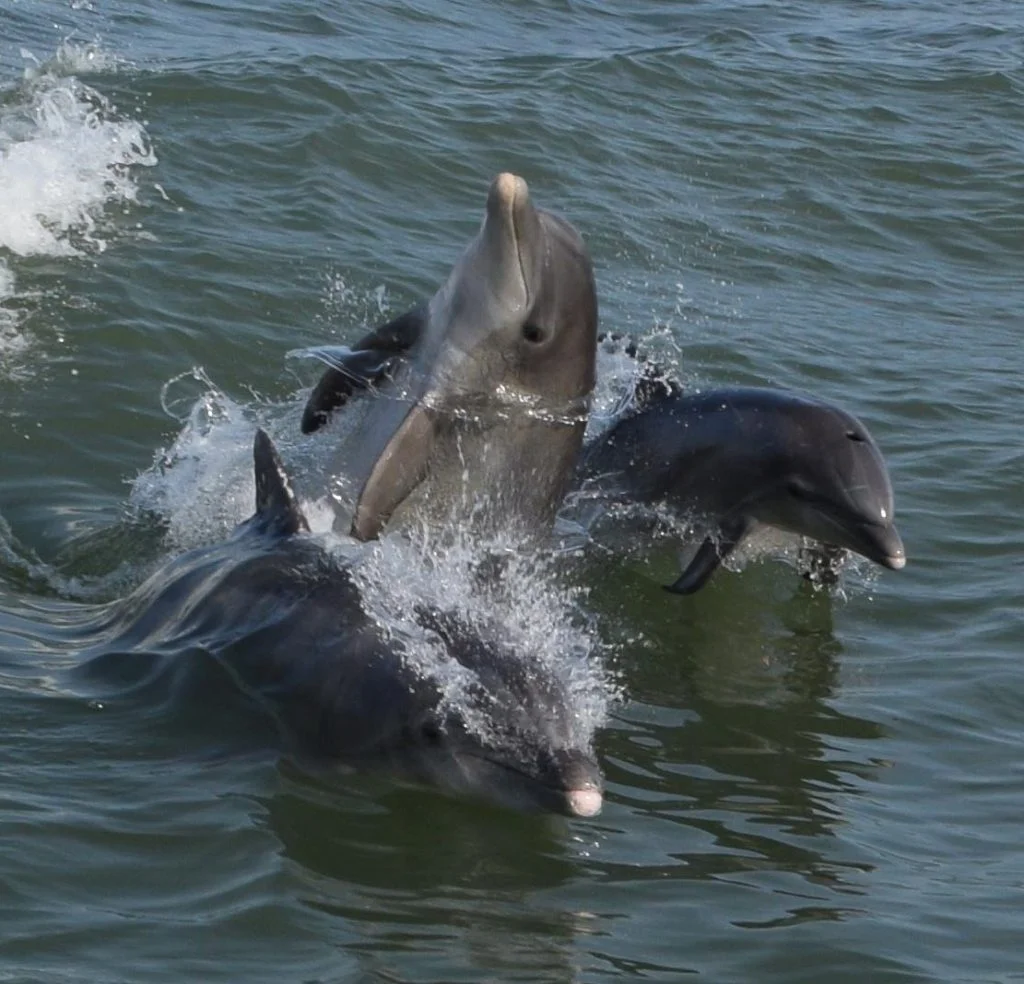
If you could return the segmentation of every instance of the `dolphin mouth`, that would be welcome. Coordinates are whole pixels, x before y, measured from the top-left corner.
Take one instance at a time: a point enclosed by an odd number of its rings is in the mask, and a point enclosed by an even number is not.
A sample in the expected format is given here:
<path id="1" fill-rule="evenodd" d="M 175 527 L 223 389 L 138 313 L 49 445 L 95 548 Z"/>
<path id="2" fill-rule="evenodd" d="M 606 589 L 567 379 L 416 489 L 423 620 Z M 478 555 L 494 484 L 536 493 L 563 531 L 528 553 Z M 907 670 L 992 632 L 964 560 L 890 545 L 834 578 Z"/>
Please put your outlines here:
<path id="1" fill-rule="evenodd" d="M 906 558 L 904 550 L 901 546 L 898 551 L 879 558 L 879 563 L 891 570 L 902 570 L 906 565 Z"/>
<path id="2" fill-rule="evenodd" d="M 589 817 L 597 815 L 603 807 L 603 797 L 597 764 L 590 756 L 577 750 L 561 750 L 553 753 L 542 782 L 558 798 L 560 811 L 570 816 Z"/>
<path id="3" fill-rule="evenodd" d="M 557 777 L 532 775 L 510 762 L 481 755 L 476 756 L 482 763 L 513 780 L 513 785 L 506 787 L 499 799 L 520 809 L 547 810 L 569 816 L 586 818 L 598 815 L 603 807 L 603 792 L 596 763 L 579 753 L 555 753 L 555 758 L 562 760 L 566 772 L 561 782 Z"/>
<path id="4" fill-rule="evenodd" d="M 862 523 L 850 531 L 850 539 L 845 545 L 873 561 L 891 570 L 902 570 L 906 565 L 906 556 L 903 542 L 895 526 L 870 523 Z"/>
<path id="5" fill-rule="evenodd" d="M 523 251 L 523 228 L 525 224 L 527 211 L 530 207 L 528 186 L 523 178 L 508 172 L 503 172 L 494 179 L 489 193 L 487 207 L 488 219 L 495 219 L 510 238 L 525 299 L 524 305 L 527 309 L 531 302 L 531 293 Z"/>

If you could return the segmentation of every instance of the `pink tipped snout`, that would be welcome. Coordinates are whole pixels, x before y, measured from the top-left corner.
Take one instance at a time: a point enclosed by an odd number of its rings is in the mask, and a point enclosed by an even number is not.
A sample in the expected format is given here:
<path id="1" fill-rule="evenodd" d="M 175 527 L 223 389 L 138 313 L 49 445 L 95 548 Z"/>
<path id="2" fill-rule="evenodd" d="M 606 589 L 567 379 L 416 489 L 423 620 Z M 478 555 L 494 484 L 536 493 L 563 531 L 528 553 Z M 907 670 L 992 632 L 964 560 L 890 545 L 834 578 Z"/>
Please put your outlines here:
<path id="1" fill-rule="evenodd" d="M 603 803 L 603 797 L 601 791 L 594 787 L 586 787 L 566 791 L 566 800 L 568 812 L 573 816 L 584 817 L 592 817 L 600 813 Z"/>

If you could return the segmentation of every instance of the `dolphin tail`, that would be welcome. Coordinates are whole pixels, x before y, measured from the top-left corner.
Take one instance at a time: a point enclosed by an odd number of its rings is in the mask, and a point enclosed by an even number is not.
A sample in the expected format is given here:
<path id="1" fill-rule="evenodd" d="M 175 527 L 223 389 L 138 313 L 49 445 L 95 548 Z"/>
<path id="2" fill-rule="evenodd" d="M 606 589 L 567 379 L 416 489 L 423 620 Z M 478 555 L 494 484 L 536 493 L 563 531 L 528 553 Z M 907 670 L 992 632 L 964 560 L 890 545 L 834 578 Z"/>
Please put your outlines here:
<path id="1" fill-rule="evenodd" d="M 286 536 L 309 531 L 309 525 L 299 506 L 278 453 L 271 439 L 263 429 L 257 429 L 254 440 L 254 462 L 256 493 L 256 512 L 250 523 L 250 528 L 265 535 Z"/>
<path id="2" fill-rule="evenodd" d="M 725 521 L 720 524 L 720 533 L 717 539 L 710 536 L 705 539 L 692 560 L 677 580 L 670 585 L 665 585 L 665 590 L 675 594 L 687 595 L 695 593 L 701 589 L 749 531 L 752 523 L 744 517 L 736 520 Z"/>

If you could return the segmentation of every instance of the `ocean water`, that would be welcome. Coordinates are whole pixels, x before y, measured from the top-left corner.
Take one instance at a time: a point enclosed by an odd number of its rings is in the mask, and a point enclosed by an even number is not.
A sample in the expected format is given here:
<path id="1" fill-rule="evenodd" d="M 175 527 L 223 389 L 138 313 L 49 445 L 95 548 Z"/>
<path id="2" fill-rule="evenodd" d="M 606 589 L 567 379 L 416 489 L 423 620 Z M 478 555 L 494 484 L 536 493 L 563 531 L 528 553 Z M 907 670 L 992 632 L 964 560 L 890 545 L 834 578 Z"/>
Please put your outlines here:
<path id="1" fill-rule="evenodd" d="M 552 0 L 397 2 L 0 0 L 0 829 L 0 981 L 681 981 L 1001 982 L 1024 979 L 1024 754 L 1024 526 L 1024 354 L 1024 12 L 1015 0 L 760 3 Z M 571 218 L 594 255 L 604 329 L 631 334 L 690 386 L 745 383 L 809 390 L 858 414 L 876 437 L 890 465 L 909 565 L 898 574 L 852 564 L 835 590 L 816 590 L 796 574 L 786 545 L 763 542 L 693 598 L 668 597 L 659 587 L 676 569 L 672 542 L 575 565 L 571 585 L 534 570 L 523 577 L 544 596 L 511 612 L 522 645 L 587 659 L 607 689 L 585 696 L 609 790 L 603 814 L 587 821 L 520 815 L 374 776 L 309 777 L 275 753 L 230 754 L 231 726 L 163 701 L 105 700 L 70 684 L 81 626 L 173 554 L 220 538 L 251 510 L 250 439 L 256 422 L 268 427 L 298 471 L 319 453 L 296 425 L 317 365 L 290 352 L 345 341 L 432 293 L 478 225 L 489 178 L 505 169 L 524 175 L 536 201 Z M 382 604 L 418 587 L 388 539 L 370 567 Z M 604 426 L 631 371 L 623 357 L 604 352 L 593 427 Z M 320 524 L 329 523 L 320 488 L 301 493 Z"/>

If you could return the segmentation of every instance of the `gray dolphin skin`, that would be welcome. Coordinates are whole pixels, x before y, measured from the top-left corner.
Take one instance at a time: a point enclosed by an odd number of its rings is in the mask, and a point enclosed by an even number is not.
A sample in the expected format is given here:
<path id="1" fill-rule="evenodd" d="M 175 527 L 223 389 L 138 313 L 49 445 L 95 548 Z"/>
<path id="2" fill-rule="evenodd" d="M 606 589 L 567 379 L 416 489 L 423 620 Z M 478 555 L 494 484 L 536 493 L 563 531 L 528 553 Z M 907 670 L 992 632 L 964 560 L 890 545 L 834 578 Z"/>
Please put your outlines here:
<path id="1" fill-rule="evenodd" d="M 119 605 L 101 631 L 102 641 L 86 654 L 83 672 L 93 680 L 149 657 L 155 667 L 187 656 L 224 669 L 234 692 L 240 691 L 270 714 L 290 750 L 313 760 L 389 768 L 405 776 L 521 809 L 557 811 L 574 816 L 593 816 L 602 806 L 602 779 L 588 736 L 580 736 L 566 682 L 542 661 L 514 651 L 450 613 L 425 607 L 409 614 L 429 639 L 439 666 L 461 668 L 468 681 L 457 700 L 446 698 L 436 676 L 408 657 L 410 640 L 391 627 L 387 632 L 365 613 L 360 591 L 346 566 L 310 534 L 269 437 L 260 430 L 254 442 L 257 512 L 224 543 L 190 552 L 170 563 Z"/>
<path id="2" fill-rule="evenodd" d="M 892 485 L 882 455 L 867 429 L 857 418 L 828 403 L 783 391 L 754 388 L 715 389 L 689 396 L 668 385 L 659 397 L 618 423 L 585 450 L 578 474 L 584 491 L 650 504 L 665 503 L 682 514 L 707 519 L 718 534 L 705 538 L 692 561 L 668 590 L 685 595 L 699 590 L 758 522 L 853 551 L 889 569 L 901 569 L 906 561 L 902 541 L 895 527 Z"/>
<path id="3" fill-rule="evenodd" d="M 492 181 L 482 226 L 431 301 L 372 332 L 348 351 L 320 350 L 332 365 L 314 389 L 303 414 L 303 431 L 316 430 L 353 390 L 388 378 L 345 455 L 358 489 L 350 533 L 362 540 L 373 538 L 414 492 L 418 516 L 452 510 L 462 526 L 536 533 L 549 528 L 571 482 L 582 441 L 596 372 L 597 299 L 591 262 L 578 232 L 566 221 L 532 204 L 526 182 L 505 172 Z"/>

